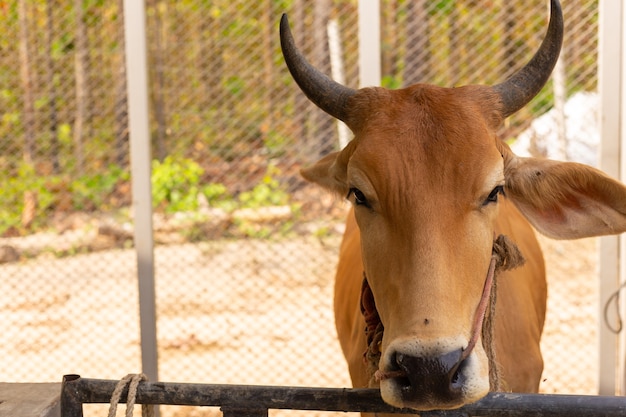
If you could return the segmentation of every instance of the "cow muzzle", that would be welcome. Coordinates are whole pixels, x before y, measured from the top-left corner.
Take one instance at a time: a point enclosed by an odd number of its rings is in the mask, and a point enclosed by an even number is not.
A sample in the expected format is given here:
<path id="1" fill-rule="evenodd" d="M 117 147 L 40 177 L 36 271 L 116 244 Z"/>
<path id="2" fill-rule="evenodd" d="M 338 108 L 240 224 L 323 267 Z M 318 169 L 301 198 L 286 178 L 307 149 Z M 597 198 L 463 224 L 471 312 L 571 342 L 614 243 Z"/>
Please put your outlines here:
<path id="1" fill-rule="evenodd" d="M 380 383 L 381 394 L 384 401 L 397 407 L 426 411 L 436 409 L 452 409 L 478 400 L 488 393 L 491 385 L 497 390 L 499 385 L 493 334 L 493 310 L 489 314 L 489 320 L 487 325 L 483 328 L 488 310 L 495 309 L 495 297 L 491 297 L 496 271 L 512 269 L 523 264 L 524 260 L 517 247 L 505 236 L 501 235 L 494 239 L 492 255 L 480 300 L 476 309 L 469 339 L 462 336 L 451 336 L 439 338 L 425 339 L 406 336 L 391 341 L 383 353 L 379 351 L 383 344 L 383 329 L 372 292 L 365 276 L 363 282 L 361 298 L 361 310 L 365 318 L 368 348 L 364 356 L 374 369 L 379 368 L 374 374 L 375 380 Z M 481 342 L 481 334 L 485 335 L 486 345 L 489 351 L 489 359 Z"/>
<path id="2" fill-rule="evenodd" d="M 406 342 L 390 345 L 381 362 L 381 370 L 376 373 L 376 378 L 380 383 L 381 394 L 384 401 L 394 406 L 422 411 L 438 409 L 453 409 L 481 398 L 489 392 L 489 378 L 484 351 L 477 349 L 466 356 L 460 346 L 459 339 L 432 341 L 426 344 L 415 342 Z"/>

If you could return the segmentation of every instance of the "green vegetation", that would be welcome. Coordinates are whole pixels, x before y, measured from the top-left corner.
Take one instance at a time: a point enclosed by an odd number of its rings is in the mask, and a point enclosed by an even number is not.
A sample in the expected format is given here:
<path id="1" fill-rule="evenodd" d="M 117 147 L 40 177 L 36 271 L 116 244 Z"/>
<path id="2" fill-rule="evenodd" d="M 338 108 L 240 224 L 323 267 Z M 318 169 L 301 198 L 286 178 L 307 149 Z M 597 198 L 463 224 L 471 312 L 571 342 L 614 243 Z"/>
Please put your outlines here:
<path id="1" fill-rule="evenodd" d="M 49 215 L 55 211 L 79 211 L 108 210 L 119 207 L 122 200 L 127 203 L 127 196 L 116 195 L 117 188 L 122 184 L 128 182 L 129 178 L 128 172 L 118 166 L 110 165 L 106 171 L 83 175 L 73 180 L 66 175 L 38 175 L 34 167 L 30 164 L 22 162 L 17 169 L 17 175 L 11 175 L 4 171 L 0 177 L 0 201 L 4 201 L 0 208 L 0 235 L 4 235 L 7 231 L 22 232 L 24 228 L 35 229 L 48 226 Z M 24 224 L 24 215 L 33 219 Z"/>
<path id="2" fill-rule="evenodd" d="M 116 165 L 110 165 L 105 172 L 88 175 L 84 175 L 71 182 L 69 191 L 72 195 L 72 207 L 74 210 L 87 211 L 101 210 L 108 211 L 118 207 L 117 200 L 110 198 L 120 184 L 129 182 L 130 178 L 128 171 Z"/>
<path id="3" fill-rule="evenodd" d="M 167 212 L 188 211 L 196 210 L 198 207 L 198 197 L 201 192 L 200 187 L 200 177 L 203 172 L 202 168 L 195 162 L 187 159 L 182 159 L 178 162 L 173 156 L 168 156 L 162 163 L 155 159 L 152 164 L 152 191 L 153 207 L 160 208 Z"/>
<path id="4" fill-rule="evenodd" d="M 302 52 L 324 72 L 329 73 L 327 50 L 321 46 L 326 33 L 325 21 L 336 17 L 340 30 L 347 85 L 358 86 L 358 38 L 355 34 L 357 7 L 355 0 L 334 0 L 326 11 L 310 2 L 275 0 L 265 2 L 199 1 L 187 0 L 175 2 L 146 2 L 150 81 L 151 137 L 155 160 L 153 166 L 153 199 L 156 210 L 166 213 L 201 211 L 205 205 L 231 212 L 237 209 L 293 205 L 285 179 L 294 177 L 300 164 L 308 164 L 337 145 L 336 129 L 303 98 L 283 63 L 276 26 L 283 11 L 289 13 Z M 131 201 L 127 110 L 120 3 L 99 0 L 59 1 L 32 0 L 6 3 L 2 20 L 8 30 L 0 31 L 0 193 L 0 235 L 30 232 L 49 225 L 49 219 L 57 212 L 127 209 Z M 500 82 L 533 54 L 545 29 L 545 0 L 496 0 L 489 2 L 441 0 L 432 1 L 384 0 L 381 5 L 382 85 L 394 89 L 416 81 L 448 86 Z M 595 89 L 597 0 L 589 0 L 575 6 L 566 6 L 568 52 L 565 56 L 568 91 Z M 532 103 L 507 121 L 505 136 L 515 136 L 531 119 L 550 108 L 553 96 L 547 88 Z M 249 233 L 266 233 L 249 229 Z"/>
<path id="5" fill-rule="evenodd" d="M 8 230 L 13 228 L 18 230 L 21 226 L 21 218 L 24 207 L 24 195 L 27 191 L 36 193 L 38 201 L 38 210 L 40 214 L 45 212 L 52 204 L 54 200 L 54 196 L 49 190 L 48 184 L 59 181 L 34 175 L 34 169 L 30 164 L 22 163 L 17 170 L 17 176 L 11 177 L 4 173 L 0 178 L 0 199 L 3 203 L 0 206 L 0 234 L 4 234 Z M 34 226 L 38 226 L 37 222 Z"/>
<path id="6" fill-rule="evenodd" d="M 45 176 L 37 175 L 32 165 L 21 163 L 16 176 L 0 175 L 0 198 L 4 203 L 0 208 L 0 236 L 10 230 L 23 232 L 22 216 L 25 209 L 25 194 L 29 193 L 37 198 L 32 216 L 35 222 L 26 226 L 31 229 L 47 227 L 48 214 L 54 211 L 73 211 L 114 210 L 128 204 L 130 200 L 130 179 L 129 172 L 115 165 L 111 165 L 104 173 L 99 172 L 70 180 L 65 175 L 55 175 Z M 152 170 L 152 189 L 153 205 L 157 211 L 171 214 L 177 212 L 193 212 L 199 210 L 202 199 L 211 207 L 218 208 L 230 212 L 242 208 L 249 208 L 253 209 L 270 206 L 288 206 L 292 204 L 286 188 L 277 178 L 282 174 L 279 168 L 270 164 L 260 182 L 250 189 L 235 196 L 230 193 L 225 185 L 221 183 L 202 184 L 201 179 L 205 169 L 191 159 L 168 157 L 162 163 L 154 159 Z M 297 212 L 296 206 L 292 206 L 292 214 Z M 242 225 L 243 230 L 248 226 Z"/>
<path id="7" fill-rule="evenodd" d="M 252 190 L 241 193 L 238 197 L 241 207 L 250 208 L 256 208 L 266 206 L 270 206 L 287 205 L 289 202 L 289 195 L 281 186 L 275 175 L 280 174 L 280 170 L 275 166 L 269 165 L 266 173 L 263 177 L 261 182 L 252 188 Z"/>
<path id="8" fill-rule="evenodd" d="M 240 193 L 237 197 L 233 197 L 228 191 L 226 185 L 219 183 L 211 183 L 203 186 L 200 181 L 204 171 L 199 164 L 189 159 L 183 158 L 178 160 L 173 157 L 167 156 L 163 162 L 153 161 L 152 174 L 152 188 L 153 206 L 167 213 L 198 210 L 201 198 L 205 198 L 209 205 L 231 211 L 238 208 L 255 208 L 289 204 L 289 195 L 277 178 L 281 170 L 270 164 L 260 183 L 254 186 L 251 190 Z"/>

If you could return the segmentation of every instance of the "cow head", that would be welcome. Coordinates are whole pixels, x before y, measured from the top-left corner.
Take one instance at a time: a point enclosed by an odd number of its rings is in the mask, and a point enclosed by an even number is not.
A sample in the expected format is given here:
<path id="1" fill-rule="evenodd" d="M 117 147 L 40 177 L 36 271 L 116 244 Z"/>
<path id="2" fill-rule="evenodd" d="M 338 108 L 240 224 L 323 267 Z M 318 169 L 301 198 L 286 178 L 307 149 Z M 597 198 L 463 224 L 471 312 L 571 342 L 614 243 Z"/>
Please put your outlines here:
<path id="1" fill-rule="evenodd" d="M 552 237 L 571 238 L 622 232 L 626 229 L 626 188 L 599 171 L 579 164 L 518 157 L 497 137 L 497 130 L 504 119 L 528 103 L 545 84 L 557 60 L 562 42 L 563 22 L 558 0 L 552 0 L 552 12 L 546 37 L 530 62 L 505 82 L 494 86 L 472 86 L 444 88 L 426 84 L 417 84 L 404 89 L 366 88 L 355 90 L 334 82 L 309 64 L 296 49 L 285 15 L 281 22 L 281 41 L 284 57 L 293 77 L 309 99 L 329 114 L 345 122 L 354 134 L 353 140 L 341 151 L 328 155 L 302 173 L 305 178 L 348 198 L 352 202 L 360 231 L 363 264 L 385 331 L 381 349 L 380 369 L 384 372 L 407 370 L 403 378 L 384 378 L 380 384 L 382 398 L 391 405 L 421 410 L 457 407 L 483 397 L 489 389 L 488 362 L 480 342 L 467 356 L 462 353 L 468 345 L 475 315 L 489 266 L 499 202 L 505 195 L 538 230 Z"/>

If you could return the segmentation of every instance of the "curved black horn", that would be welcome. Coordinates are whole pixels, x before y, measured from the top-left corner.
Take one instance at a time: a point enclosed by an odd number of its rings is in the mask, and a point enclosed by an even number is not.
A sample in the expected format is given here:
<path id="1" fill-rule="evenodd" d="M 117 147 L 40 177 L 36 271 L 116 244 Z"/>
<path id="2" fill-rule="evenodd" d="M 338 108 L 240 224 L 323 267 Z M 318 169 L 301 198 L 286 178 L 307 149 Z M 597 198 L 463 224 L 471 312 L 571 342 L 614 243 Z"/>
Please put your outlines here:
<path id="1" fill-rule="evenodd" d="M 506 117 L 516 112 L 529 102 L 533 97 L 537 95 L 549 78 L 559 56 L 563 38 L 563 18 L 560 4 L 558 0 L 551 0 L 551 8 L 550 19 L 547 33 L 540 47 L 528 64 L 517 72 L 504 82 L 493 87 L 501 97 L 503 104 L 503 116 Z"/>
<path id="2" fill-rule="evenodd" d="M 321 72 L 314 68 L 302 55 L 296 47 L 289 26 L 287 15 L 283 13 L 280 24 L 280 39 L 282 52 L 288 68 L 294 79 L 301 89 L 310 100 L 327 113 L 336 118 L 346 122 L 348 117 L 347 104 L 347 100 L 356 93 L 356 90 L 344 86 L 334 81 Z"/>

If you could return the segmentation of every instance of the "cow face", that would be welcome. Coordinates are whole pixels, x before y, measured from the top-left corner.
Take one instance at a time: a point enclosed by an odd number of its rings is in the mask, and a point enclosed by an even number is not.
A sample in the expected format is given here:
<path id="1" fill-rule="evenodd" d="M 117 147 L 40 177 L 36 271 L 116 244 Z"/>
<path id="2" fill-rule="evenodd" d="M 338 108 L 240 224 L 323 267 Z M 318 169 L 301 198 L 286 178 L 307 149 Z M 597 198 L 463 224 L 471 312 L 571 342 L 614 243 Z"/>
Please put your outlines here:
<path id="1" fill-rule="evenodd" d="M 353 205 L 360 232 L 364 267 L 385 330 L 379 369 L 383 372 L 403 371 L 408 376 L 382 379 L 381 384 L 382 397 L 392 405 L 422 409 L 453 407 L 480 398 L 489 390 L 487 359 L 479 343 L 465 359 L 460 359 L 472 333 L 475 312 L 482 293 L 491 255 L 498 201 L 505 185 L 504 161 L 494 132 L 501 120 L 496 112 L 482 112 L 497 105 L 497 94 L 483 86 L 447 89 L 426 85 L 416 85 L 403 90 L 363 89 L 351 98 L 351 105 L 363 115 L 363 121 L 355 131 L 355 138 L 344 150 L 328 157 L 302 173 L 306 178 L 348 196 Z M 433 384 L 429 380 L 447 382 Z"/>
<path id="2" fill-rule="evenodd" d="M 284 16 L 281 25 L 281 41 L 286 62 L 294 78 L 308 97 L 329 114 L 344 121 L 354 133 L 354 139 L 341 151 L 328 155 L 313 166 L 302 171 L 304 177 L 348 198 L 353 205 L 360 234 L 363 265 L 384 329 L 379 367 L 381 395 L 388 404 L 420 410 L 454 408 L 481 398 L 489 389 L 488 363 L 482 343 L 469 347 L 489 265 L 499 206 L 505 195 L 537 229 L 553 237 L 572 238 L 626 231 L 626 188 L 595 169 L 577 164 L 516 157 L 495 135 L 503 119 L 525 105 L 545 84 L 558 57 L 562 39 L 562 18 L 558 0 L 553 0 L 548 32 L 538 52 L 528 64 L 504 83 L 493 86 L 470 86 L 450 89 L 421 84 L 394 91 L 381 88 L 350 89 L 334 82 L 309 65 L 295 47 Z"/>

